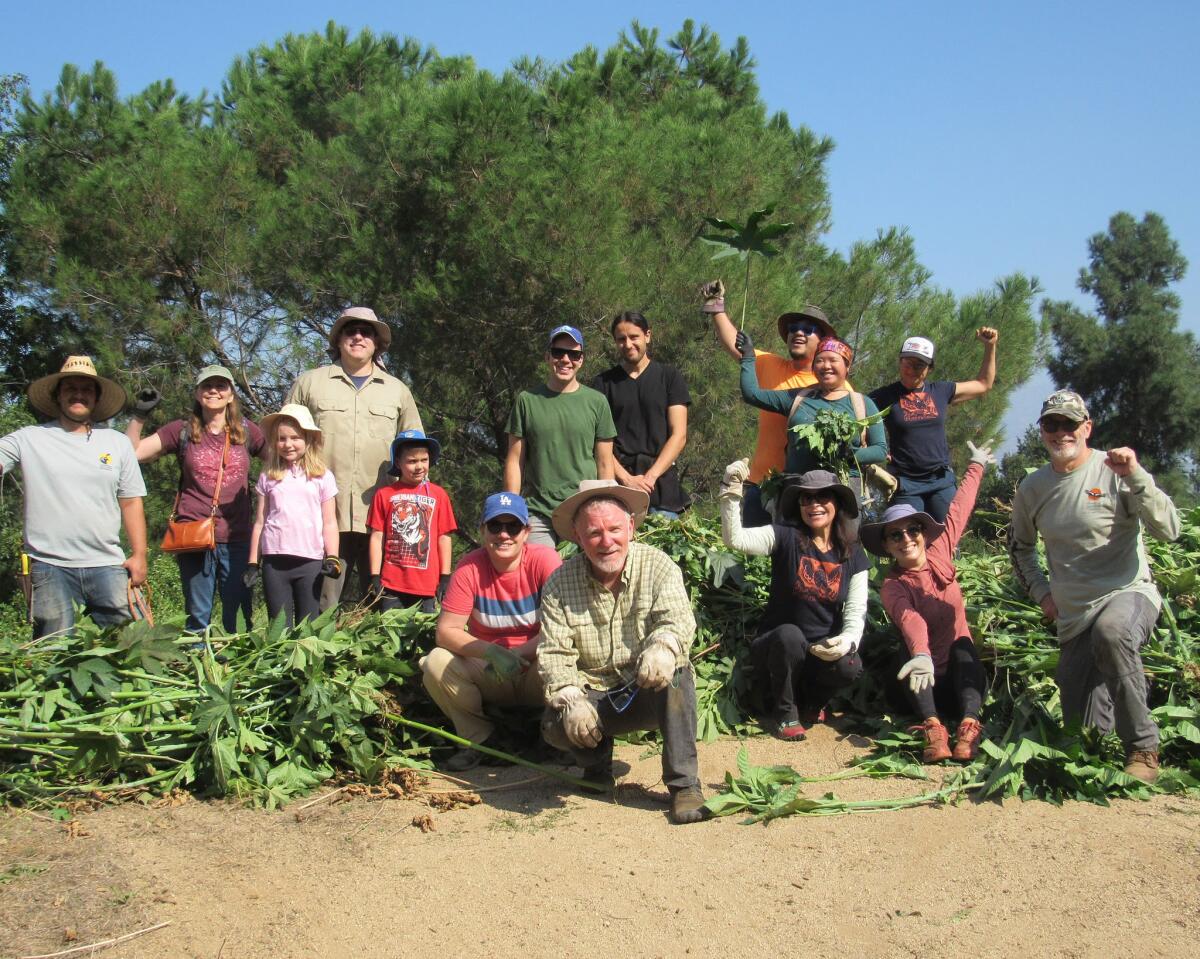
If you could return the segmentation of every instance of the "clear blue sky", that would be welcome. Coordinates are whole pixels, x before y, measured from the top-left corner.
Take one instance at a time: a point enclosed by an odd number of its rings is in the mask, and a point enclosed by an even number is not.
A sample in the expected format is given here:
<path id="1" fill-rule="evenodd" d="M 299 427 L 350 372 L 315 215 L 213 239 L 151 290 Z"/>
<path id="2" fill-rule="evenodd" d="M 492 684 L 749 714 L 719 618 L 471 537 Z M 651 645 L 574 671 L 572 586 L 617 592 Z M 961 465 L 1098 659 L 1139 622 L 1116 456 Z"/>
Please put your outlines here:
<path id="1" fill-rule="evenodd" d="M 522 53 L 559 61 L 588 44 L 605 49 L 634 18 L 669 36 L 689 17 L 714 28 L 728 47 L 739 34 L 748 37 L 766 104 L 838 143 L 828 169 L 835 221 L 827 243 L 842 250 L 892 224 L 908 227 L 935 282 L 962 296 L 988 287 L 998 277 L 1018 269 L 1039 277 L 1048 297 L 1082 300 L 1073 285 L 1086 256 L 1086 239 L 1119 210 L 1161 213 L 1193 267 L 1178 291 L 1183 300 L 1183 326 L 1200 331 L 1200 213 L 1196 185 L 1200 144 L 1200 4 L 1185 1 L 1136 3 L 1099 0 L 1077 4 L 1014 0 L 1003 2 L 746 2 L 521 2 L 275 2 L 209 0 L 193 4 L 62 0 L 56 3 L 9 5 L 0 42 L 0 72 L 27 74 L 36 93 L 53 88 L 62 64 L 105 61 L 127 94 L 168 76 L 187 92 L 217 91 L 233 57 L 290 32 L 320 31 L 331 16 L 348 27 L 411 36 L 445 54 L 470 54 L 480 67 L 500 72 Z M 1010 442 L 1032 418 L 1049 381 L 1041 380 L 1017 395 L 1009 421 Z"/>

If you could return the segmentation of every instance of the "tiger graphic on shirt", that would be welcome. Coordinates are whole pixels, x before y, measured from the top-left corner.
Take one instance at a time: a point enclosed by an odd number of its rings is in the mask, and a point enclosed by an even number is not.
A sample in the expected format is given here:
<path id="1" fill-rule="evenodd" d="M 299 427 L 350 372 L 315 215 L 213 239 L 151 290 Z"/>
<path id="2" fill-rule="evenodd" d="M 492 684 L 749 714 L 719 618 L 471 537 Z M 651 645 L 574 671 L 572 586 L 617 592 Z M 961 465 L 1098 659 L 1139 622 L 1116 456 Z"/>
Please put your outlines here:
<path id="1" fill-rule="evenodd" d="M 390 499 L 390 519 L 385 544 L 385 558 L 387 563 L 400 567 L 426 569 L 430 559 L 432 521 L 436 503 L 432 496 L 409 493 L 399 493 Z"/>
<path id="2" fill-rule="evenodd" d="M 826 562 L 810 556 L 800 556 L 793 585 L 793 594 L 802 595 L 818 602 L 837 602 L 841 594 L 843 564 Z"/>
<path id="3" fill-rule="evenodd" d="M 909 422 L 934 419 L 938 419 L 939 413 L 934 397 L 926 391 L 908 393 L 899 397 L 898 404 L 905 420 Z"/>

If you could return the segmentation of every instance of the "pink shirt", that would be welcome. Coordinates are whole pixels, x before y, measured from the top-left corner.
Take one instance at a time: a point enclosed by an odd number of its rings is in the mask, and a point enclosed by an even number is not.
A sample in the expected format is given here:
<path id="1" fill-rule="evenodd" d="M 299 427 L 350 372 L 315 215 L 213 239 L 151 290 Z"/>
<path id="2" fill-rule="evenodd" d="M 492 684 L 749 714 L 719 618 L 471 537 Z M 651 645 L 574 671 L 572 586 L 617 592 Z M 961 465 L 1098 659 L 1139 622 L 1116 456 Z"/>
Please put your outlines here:
<path id="1" fill-rule="evenodd" d="M 967 621 L 964 601 L 953 561 L 953 555 L 973 509 L 983 474 L 981 465 L 970 464 L 947 513 L 944 533 L 926 548 L 926 566 L 919 570 L 903 570 L 896 566 L 885 578 L 881 590 L 882 603 L 889 616 L 897 625 L 911 655 L 930 655 L 938 675 L 947 669 L 950 646 L 960 637 L 973 641 Z"/>
<path id="2" fill-rule="evenodd" d="M 259 545 L 260 555 L 285 555 L 320 560 L 325 556 L 323 530 L 322 503 L 337 496 L 337 486 L 332 471 L 328 469 L 322 476 L 309 479 L 301 468 L 292 467 L 281 480 L 271 480 L 264 471 L 256 482 L 256 493 L 265 498 L 264 523 Z"/>

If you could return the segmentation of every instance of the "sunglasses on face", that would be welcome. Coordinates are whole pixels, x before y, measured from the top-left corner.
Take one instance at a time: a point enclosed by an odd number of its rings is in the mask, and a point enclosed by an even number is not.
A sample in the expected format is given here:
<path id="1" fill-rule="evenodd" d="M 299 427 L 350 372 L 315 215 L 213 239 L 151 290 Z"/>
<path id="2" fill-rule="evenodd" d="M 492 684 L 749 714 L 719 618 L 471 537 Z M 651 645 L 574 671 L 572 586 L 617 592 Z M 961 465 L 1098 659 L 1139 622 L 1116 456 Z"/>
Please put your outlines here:
<path id="1" fill-rule="evenodd" d="M 788 323 L 787 329 L 788 334 L 802 333 L 807 336 L 811 336 L 820 332 L 820 327 L 811 322 L 805 321 L 793 321 Z"/>
<path id="2" fill-rule="evenodd" d="M 517 519 L 508 520 L 491 519 L 486 522 L 485 526 L 488 532 L 493 535 L 498 535 L 505 531 L 510 537 L 515 538 L 526 526 Z"/>
<path id="3" fill-rule="evenodd" d="M 799 501 L 801 505 L 808 505 L 816 503 L 828 503 L 833 501 L 834 497 L 832 493 L 828 491 L 822 490 L 823 491 L 801 492 L 799 496 Z"/>
<path id="4" fill-rule="evenodd" d="M 922 527 L 914 524 L 902 529 L 890 531 L 885 535 L 888 541 L 894 543 L 902 543 L 906 538 L 916 541 L 919 535 L 923 533 Z"/>
<path id="5" fill-rule="evenodd" d="M 1076 431 L 1081 424 L 1064 418 L 1054 417 L 1049 417 L 1042 420 L 1040 424 L 1041 428 L 1044 432 L 1049 434 L 1064 433 L 1072 433 Z"/>
<path id="6" fill-rule="evenodd" d="M 374 333 L 374 329 L 367 325 L 346 325 L 342 331 L 342 336 L 346 338 L 357 336 L 361 336 L 365 338 L 371 338 Z"/>
<path id="7" fill-rule="evenodd" d="M 576 349 L 560 347 L 551 347 L 549 351 L 552 358 L 557 359 L 567 358 L 574 363 L 581 362 L 583 358 L 583 351 L 580 349 Z"/>

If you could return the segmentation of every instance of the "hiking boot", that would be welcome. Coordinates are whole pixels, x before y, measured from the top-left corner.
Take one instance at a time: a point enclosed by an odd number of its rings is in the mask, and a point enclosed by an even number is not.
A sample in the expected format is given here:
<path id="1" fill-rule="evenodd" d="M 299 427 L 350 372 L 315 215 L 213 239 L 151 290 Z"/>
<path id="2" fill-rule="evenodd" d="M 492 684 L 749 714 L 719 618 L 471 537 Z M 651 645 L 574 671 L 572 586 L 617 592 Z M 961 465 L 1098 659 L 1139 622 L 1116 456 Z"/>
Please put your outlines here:
<path id="1" fill-rule="evenodd" d="M 775 737 L 786 742 L 798 742 L 806 739 L 806 728 L 800 721 L 796 720 L 781 722 L 776 725 L 774 732 Z"/>
<path id="2" fill-rule="evenodd" d="M 691 786 L 678 789 L 671 790 L 670 820 L 676 824 L 687 824 L 701 821 L 707 817 L 707 811 L 704 806 L 704 796 L 699 786 Z"/>
<path id="3" fill-rule="evenodd" d="M 597 791 L 607 792 L 612 790 L 615 785 L 615 778 L 613 772 L 611 756 L 605 760 L 583 767 L 581 778 L 600 787 Z"/>
<path id="4" fill-rule="evenodd" d="M 925 720 L 921 727 L 925 742 L 925 747 L 923 753 L 923 762 L 927 764 L 940 763 L 952 756 L 949 744 L 948 732 L 938 717 L 934 716 Z"/>
<path id="5" fill-rule="evenodd" d="M 982 735 L 982 728 L 979 720 L 973 717 L 966 717 L 960 723 L 957 730 L 952 755 L 953 760 L 961 762 L 971 762 L 976 758 L 978 751 L 978 745 Z"/>
<path id="6" fill-rule="evenodd" d="M 1156 750 L 1132 750 L 1128 752 L 1125 768 L 1125 773 L 1147 784 L 1153 784 L 1159 776 L 1159 756 Z"/>

